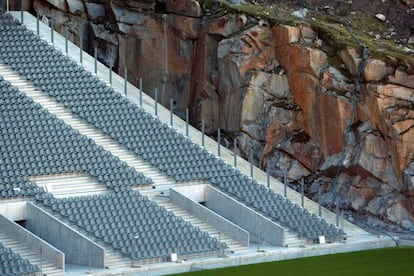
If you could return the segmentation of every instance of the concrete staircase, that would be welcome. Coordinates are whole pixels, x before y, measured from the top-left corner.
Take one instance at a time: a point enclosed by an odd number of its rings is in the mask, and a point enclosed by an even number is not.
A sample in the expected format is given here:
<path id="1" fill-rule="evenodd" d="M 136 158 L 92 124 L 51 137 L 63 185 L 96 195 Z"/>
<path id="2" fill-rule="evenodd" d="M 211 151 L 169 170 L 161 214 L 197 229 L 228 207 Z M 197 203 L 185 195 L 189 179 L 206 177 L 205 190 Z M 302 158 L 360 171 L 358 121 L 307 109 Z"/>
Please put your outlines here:
<path id="1" fill-rule="evenodd" d="M 217 229 L 194 216 L 185 210 L 176 205 L 171 202 L 168 197 L 156 196 L 150 199 L 154 200 L 159 205 L 164 207 L 168 210 L 173 212 L 177 216 L 182 217 L 185 221 L 189 221 L 194 226 L 199 227 L 201 231 L 206 232 L 212 237 L 216 238 L 227 244 L 229 248 L 226 249 L 226 253 L 237 253 L 247 251 L 249 250 L 249 248 L 240 244 L 238 241 L 234 240 L 230 237 L 222 233 L 220 233 L 220 229 Z"/>
<path id="2" fill-rule="evenodd" d="M 52 264 L 48 262 L 47 258 L 42 258 L 40 252 L 35 252 L 30 249 L 23 244 L 13 239 L 13 237 L 7 235 L 0 230 L 0 242 L 6 247 L 11 248 L 13 252 L 19 254 L 23 258 L 29 260 L 31 264 L 38 266 L 41 271 L 41 275 L 51 275 L 55 276 L 64 275 L 64 271 L 56 267 Z"/>
<path id="3" fill-rule="evenodd" d="M 312 243 L 308 240 L 303 238 L 300 238 L 298 234 L 291 230 L 285 230 L 285 246 L 288 247 L 306 247 L 304 246 L 309 245 Z"/>
<path id="4" fill-rule="evenodd" d="M 156 188 L 161 186 L 175 184 L 175 180 L 164 173 L 126 148 L 102 132 L 100 129 L 96 128 L 67 109 L 53 98 L 38 89 L 30 82 L 6 65 L 0 63 L 0 74 L 14 86 L 19 87 L 17 88 L 42 106 L 42 108 L 46 109 L 64 122 L 80 132 L 80 133 L 89 137 L 97 144 L 101 146 L 106 150 L 119 157 L 121 161 L 125 162 L 129 165 L 153 180 L 153 184 Z"/>
<path id="5" fill-rule="evenodd" d="M 116 250 L 101 240 L 99 240 L 84 229 L 78 226 L 77 224 L 70 221 L 67 218 L 56 213 L 53 213 L 53 216 L 57 219 L 63 224 L 67 227 L 75 230 L 89 239 L 103 247 L 105 250 L 104 256 L 105 262 L 105 267 L 112 269 L 123 268 L 127 268 L 131 267 L 131 259 L 122 255 L 121 252 Z M 51 209 L 42 205 L 37 205 L 37 206 L 50 214 L 52 213 Z M 92 272 L 94 267 L 91 267 Z"/>
<path id="6" fill-rule="evenodd" d="M 100 183 L 95 179 L 85 174 L 75 173 L 70 174 L 49 175 L 30 177 L 30 180 L 34 181 L 39 187 L 44 187 L 57 198 L 78 196 L 87 195 L 101 194 L 107 192 L 108 190 L 106 186 Z"/>

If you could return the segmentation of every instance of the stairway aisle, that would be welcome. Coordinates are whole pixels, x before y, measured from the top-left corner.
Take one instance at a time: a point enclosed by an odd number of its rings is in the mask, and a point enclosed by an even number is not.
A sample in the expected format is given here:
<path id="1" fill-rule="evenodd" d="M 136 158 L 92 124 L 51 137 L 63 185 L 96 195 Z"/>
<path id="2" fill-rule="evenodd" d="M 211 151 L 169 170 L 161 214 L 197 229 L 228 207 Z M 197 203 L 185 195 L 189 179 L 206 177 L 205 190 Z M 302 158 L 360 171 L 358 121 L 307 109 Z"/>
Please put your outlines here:
<path id="1" fill-rule="evenodd" d="M 182 218 L 186 221 L 189 221 L 194 227 L 199 227 L 201 231 L 206 232 L 212 237 L 216 238 L 222 242 L 224 242 L 229 246 L 225 253 L 237 253 L 249 251 L 249 247 L 241 245 L 239 242 L 224 234 L 220 233 L 220 229 L 217 229 L 196 217 L 190 214 L 190 213 L 176 205 L 171 202 L 168 197 L 153 196 L 151 199 L 161 206 L 174 213 L 174 215 L 178 216 Z"/>
<path id="2" fill-rule="evenodd" d="M 42 273 L 41 275 L 50 275 L 55 276 L 64 275 L 64 271 L 56 267 L 51 263 L 47 259 L 40 256 L 40 252 L 35 252 L 31 250 L 27 247 L 19 242 L 15 240 L 11 236 L 7 235 L 0 230 L 0 242 L 6 247 L 11 248 L 13 252 L 19 254 L 23 258 L 29 260 L 31 264 L 38 266 Z"/>
<path id="3" fill-rule="evenodd" d="M 167 175 L 154 166 L 109 137 L 100 130 L 79 117 L 66 108 L 60 103 L 37 88 L 29 81 L 6 65 L 0 63 L 0 75 L 14 86 L 38 103 L 45 109 L 81 133 L 91 138 L 94 142 L 118 157 L 129 165 L 153 180 L 153 185 L 158 189 L 166 189 L 164 188 L 176 184 L 175 179 Z"/>

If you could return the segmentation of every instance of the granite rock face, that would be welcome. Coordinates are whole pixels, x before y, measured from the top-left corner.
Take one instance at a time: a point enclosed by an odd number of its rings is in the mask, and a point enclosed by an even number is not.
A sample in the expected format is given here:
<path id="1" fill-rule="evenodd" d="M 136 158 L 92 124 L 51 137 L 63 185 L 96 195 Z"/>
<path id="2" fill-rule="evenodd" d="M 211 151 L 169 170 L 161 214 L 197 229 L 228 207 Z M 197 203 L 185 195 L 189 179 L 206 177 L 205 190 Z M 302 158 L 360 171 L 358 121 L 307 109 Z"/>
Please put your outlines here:
<path id="1" fill-rule="evenodd" d="M 240 154 L 248 159 L 252 152 L 255 165 L 268 170 L 276 177 L 282 177 L 285 171 L 293 186 L 304 176 L 307 186 L 308 195 L 314 198 L 321 188 L 325 205 L 333 207 L 336 196 L 341 207 L 373 218 L 398 224 L 403 228 L 412 228 L 414 218 L 414 74 L 406 68 L 394 66 L 378 58 L 369 56 L 362 69 L 359 93 L 355 92 L 355 80 L 362 60 L 360 49 L 349 47 L 337 49 L 336 55 L 341 65 L 331 63 L 324 50 L 324 37 L 304 23 L 291 26 L 267 22 L 241 14 L 226 13 L 214 16 L 195 0 L 165 1 L 158 2 L 150 0 L 121 1 L 53 0 L 35 0 L 32 7 L 40 14 L 53 19 L 55 29 L 63 33 L 64 27 L 68 27 L 70 39 L 76 43 L 83 39 L 85 49 L 91 52 L 97 46 L 100 60 L 113 66 L 120 74 L 127 68 L 129 81 L 137 85 L 139 78 L 143 78 L 144 90 L 151 96 L 157 88 L 160 102 L 168 107 L 170 98 L 174 99 L 176 114 L 183 114 L 187 107 L 190 111 L 191 123 L 197 127 L 204 118 L 207 133 L 217 133 L 218 127 L 229 139 L 236 139 Z M 404 1 L 410 6 L 412 1 Z"/>

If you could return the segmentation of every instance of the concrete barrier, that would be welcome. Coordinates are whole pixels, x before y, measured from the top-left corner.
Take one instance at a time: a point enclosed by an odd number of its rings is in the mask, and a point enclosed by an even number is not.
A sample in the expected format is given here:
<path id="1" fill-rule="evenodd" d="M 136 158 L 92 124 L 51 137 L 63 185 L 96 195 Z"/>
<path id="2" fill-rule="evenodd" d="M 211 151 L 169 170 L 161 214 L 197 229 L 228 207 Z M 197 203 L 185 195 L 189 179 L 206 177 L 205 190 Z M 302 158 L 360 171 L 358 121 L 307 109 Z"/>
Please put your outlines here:
<path id="1" fill-rule="evenodd" d="M 65 254 L 48 243 L 38 237 L 29 231 L 18 224 L 1 215 L 0 216 L 0 220 L 1 230 L 6 234 L 11 237 L 15 240 L 29 248 L 31 251 L 36 252 L 55 266 L 63 270 L 65 269 Z"/>
<path id="2" fill-rule="evenodd" d="M 49 214 L 32 203 L 28 202 L 27 213 L 26 228 L 38 236 L 65 253 L 66 263 L 71 264 L 103 268 L 105 267 L 104 252 L 104 248 L 98 244 L 97 244 L 82 234 L 64 224 L 56 218 Z"/>
<path id="3" fill-rule="evenodd" d="M 398 246 L 410 247 L 414 247 L 414 240 L 408 240 L 400 239 L 398 242 Z"/>
<path id="4" fill-rule="evenodd" d="M 206 186 L 205 201 L 205 206 L 209 209 L 217 213 L 246 230 L 252 235 L 259 239 L 259 241 L 264 241 L 276 246 L 284 246 L 284 228 L 276 223 L 250 208 L 209 185 Z"/>
<path id="5" fill-rule="evenodd" d="M 203 198 L 202 194 L 204 194 L 207 185 L 199 185 L 197 186 L 186 187 L 172 188 L 170 191 L 170 200 L 175 204 L 183 209 L 187 210 L 191 214 L 216 228 L 222 233 L 228 236 L 237 241 L 244 246 L 249 246 L 249 233 L 245 230 L 228 220 L 224 218 L 213 212 L 199 203 L 199 202 L 203 202 Z M 194 199 L 188 196 L 187 191 L 191 189 L 191 193 L 197 197 Z"/>

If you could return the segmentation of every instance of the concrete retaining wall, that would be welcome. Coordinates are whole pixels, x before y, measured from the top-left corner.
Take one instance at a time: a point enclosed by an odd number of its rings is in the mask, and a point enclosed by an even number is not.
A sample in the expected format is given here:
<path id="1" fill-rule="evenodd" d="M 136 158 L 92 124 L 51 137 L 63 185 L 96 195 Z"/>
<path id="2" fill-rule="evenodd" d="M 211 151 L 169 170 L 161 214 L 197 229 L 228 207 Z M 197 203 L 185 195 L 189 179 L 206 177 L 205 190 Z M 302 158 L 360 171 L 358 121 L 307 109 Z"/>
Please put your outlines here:
<path id="1" fill-rule="evenodd" d="M 237 241 L 244 246 L 249 246 L 249 233 L 245 230 L 236 225 L 230 221 L 218 215 L 207 208 L 197 202 L 204 202 L 204 198 L 205 190 L 207 185 L 200 185 L 196 186 L 175 188 L 170 189 L 170 200 L 175 204 L 183 209 L 187 210 L 191 214 L 211 225 L 226 235 Z M 191 192 L 195 197 L 194 199 L 190 197 L 189 192 Z"/>
<path id="2" fill-rule="evenodd" d="M 85 236 L 75 230 L 70 228 L 51 215 L 28 201 L 27 219 L 26 224 L 26 228 L 65 253 L 66 261 L 69 264 L 98 267 L 103 268 L 105 267 L 104 258 L 104 248 L 90 240 Z"/>
<path id="3" fill-rule="evenodd" d="M 26 201 L 21 200 L 21 201 L 10 201 L 1 202 L 0 215 L 4 216 L 10 220 L 15 221 L 25 220 L 27 215 Z"/>
<path id="4" fill-rule="evenodd" d="M 206 188 L 205 198 L 206 196 L 205 204 L 207 208 L 217 213 L 241 227 L 249 232 L 250 234 L 255 236 L 261 240 L 269 243 L 275 246 L 284 246 L 284 228 L 257 212 L 249 208 L 243 204 L 237 201 L 218 190 L 208 185 Z"/>
<path id="5" fill-rule="evenodd" d="M 38 237 L 29 231 L 18 224 L 12 221 L 1 215 L 0 216 L 0 220 L 1 230 L 6 234 L 19 242 L 27 247 L 34 252 L 38 252 L 38 254 L 47 259 L 51 263 L 55 266 L 61 269 L 65 270 L 65 257 L 64 253 L 54 247 Z"/>

